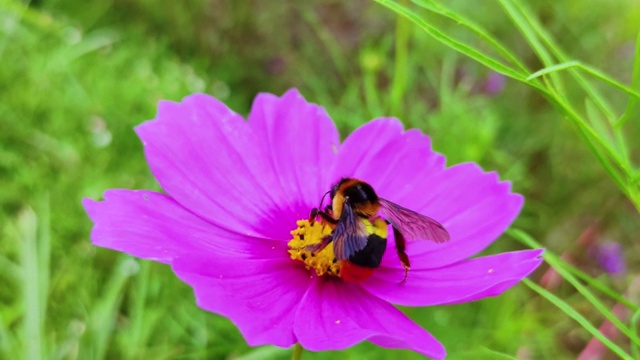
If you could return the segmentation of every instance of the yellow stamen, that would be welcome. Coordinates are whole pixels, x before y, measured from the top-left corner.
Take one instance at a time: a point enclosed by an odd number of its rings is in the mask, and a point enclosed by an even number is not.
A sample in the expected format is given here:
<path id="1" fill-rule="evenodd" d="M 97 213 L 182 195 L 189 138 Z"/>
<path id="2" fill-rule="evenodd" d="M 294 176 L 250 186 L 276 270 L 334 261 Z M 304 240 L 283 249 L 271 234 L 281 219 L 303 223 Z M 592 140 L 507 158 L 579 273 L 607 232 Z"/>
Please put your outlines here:
<path id="1" fill-rule="evenodd" d="M 306 249 L 313 245 L 320 244 L 323 238 L 332 234 L 332 227 L 321 219 L 317 219 L 312 223 L 307 220 L 301 220 L 297 221 L 297 228 L 291 232 L 293 238 L 288 244 L 291 259 L 303 262 L 308 270 L 312 269 L 316 272 L 317 276 L 322 276 L 326 275 L 340 277 L 340 272 L 342 261 L 336 259 L 334 252 L 334 246 L 333 242 L 329 243 L 325 248 L 319 251 L 313 251 Z M 387 223 L 378 217 L 372 221 L 362 219 L 368 234 L 374 234 L 386 239 L 387 235 Z"/>
<path id="2" fill-rule="evenodd" d="M 313 268 L 318 276 L 328 275 L 335 276 L 339 276 L 340 268 L 340 263 L 335 257 L 333 249 L 333 243 L 328 244 L 325 248 L 320 251 L 313 252 L 306 249 L 306 247 L 320 243 L 323 238 L 331 234 L 332 230 L 326 223 L 320 220 L 316 221 L 312 224 L 306 219 L 297 221 L 298 228 L 292 231 L 293 239 L 288 243 L 291 259 L 300 261 L 305 263 L 307 269 Z"/>

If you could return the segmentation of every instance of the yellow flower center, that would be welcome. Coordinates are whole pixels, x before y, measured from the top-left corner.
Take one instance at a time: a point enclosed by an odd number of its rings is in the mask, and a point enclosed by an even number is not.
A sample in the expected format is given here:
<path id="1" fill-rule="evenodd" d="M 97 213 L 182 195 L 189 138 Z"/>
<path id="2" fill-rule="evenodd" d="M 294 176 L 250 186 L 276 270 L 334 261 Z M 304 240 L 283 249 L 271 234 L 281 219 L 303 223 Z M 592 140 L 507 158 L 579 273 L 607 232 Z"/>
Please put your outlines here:
<path id="1" fill-rule="evenodd" d="M 288 243 L 291 259 L 300 261 L 305 264 L 307 269 L 314 269 L 318 276 L 330 275 L 340 277 L 340 262 L 335 257 L 333 249 L 333 243 L 328 244 L 324 249 L 314 252 L 306 249 L 309 246 L 319 244 L 323 238 L 331 234 L 332 228 L 323 221 L 320 220 L 314 221 L 312 225 L 309 220 L 297 220 L 298 228 L 290 232 L 294 238 Z"/>
<path id="2" fill-rule="evenodd" d="M 291 232 L 293 237 L 288 244 L 291 259 L 303 262 L 308 270 L 313 269 L 318 276 L 330 275 L 329 276 L 341 277 L 341 269 L 343 266 L 343 261 L 336 259 L 334 252 L 334 246 L 333 242 L 329 243 L 324 249 L 313 251 L 308 249 L 314 245 L 320 244 L 325 237 L 331 235 L 333 228 L 321 219 L 317 219 L 312 223 L 308 220 L 301 220 L 297 221 L 297 228 Z M 385 221 L 377 217 L 373 222 L 362 218 L 368 234 L 374 234 L 384 239 L 387 239 L 387 225 Z"/>

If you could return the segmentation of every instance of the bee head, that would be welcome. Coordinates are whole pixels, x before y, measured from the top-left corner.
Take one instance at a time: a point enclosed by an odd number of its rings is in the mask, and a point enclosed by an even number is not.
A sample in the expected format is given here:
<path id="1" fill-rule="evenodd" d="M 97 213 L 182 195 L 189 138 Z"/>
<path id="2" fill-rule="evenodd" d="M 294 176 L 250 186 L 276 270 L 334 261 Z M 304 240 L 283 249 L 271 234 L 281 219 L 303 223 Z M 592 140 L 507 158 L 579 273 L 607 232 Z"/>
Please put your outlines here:
<path id="1" fill-rule="evenodd" d="M 353 179 L 349 178 L 342 178 L 332 187 L 331 192 L 331 199 L 333 199 L 340 189 L 342 185 L 343 185 L 347 182 L 351 181 Z"/>
<path id="2" fill-rule="evenodd" d="M 342 178 L 338 183 L 334 185 L 331 191 L 331 195 L 332 199 L 339 193 L 346 198 L 347 198 L 353 203 L 366 203 L 364 202 L 375 203 L 378 201 L 378 196 L 369 184 L 361 180 L 350 178 Z"/>

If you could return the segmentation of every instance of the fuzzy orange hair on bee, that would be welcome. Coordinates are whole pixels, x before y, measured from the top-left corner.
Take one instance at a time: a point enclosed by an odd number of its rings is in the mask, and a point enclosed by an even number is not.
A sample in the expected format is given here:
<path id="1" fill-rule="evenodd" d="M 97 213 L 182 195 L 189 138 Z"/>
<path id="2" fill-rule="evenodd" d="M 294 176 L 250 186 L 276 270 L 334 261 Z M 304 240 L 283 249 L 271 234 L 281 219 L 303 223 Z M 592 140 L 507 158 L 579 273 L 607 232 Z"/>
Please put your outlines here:
<path id="1" fill-rule="evenodd" d="M 402 283 L 407 279 L 410 263 L 406 250 L 406 241 L 419 240 L 428 240 L 441 243 L 449 240 L 449 233 L 440 223 L 429 217 L 379 197 L 370 184 L 361 180 L 350 178 L 342 178 L 322 197 L 319 208 L 312 209 L 309 220 L 314 221 L 318 218 L 331 226 L 333 231 L 319 243 L 308 247 L 312 251 L 320 251 L 332 242 L 336 259 L 343 262 L 342 278 L 348 281 L 360 282 L 366 279 L 375 269 L 379 267 L 386 249 L 386 228 L 381 231 L 378 227 L 390 224 L 393 230 L 397 254 L 406 271 Z M 329 193 L 331 197 L 331 204 L 321 210 L 324 198 Z M 378 221 L 383 218 L 384 222 Z"/>

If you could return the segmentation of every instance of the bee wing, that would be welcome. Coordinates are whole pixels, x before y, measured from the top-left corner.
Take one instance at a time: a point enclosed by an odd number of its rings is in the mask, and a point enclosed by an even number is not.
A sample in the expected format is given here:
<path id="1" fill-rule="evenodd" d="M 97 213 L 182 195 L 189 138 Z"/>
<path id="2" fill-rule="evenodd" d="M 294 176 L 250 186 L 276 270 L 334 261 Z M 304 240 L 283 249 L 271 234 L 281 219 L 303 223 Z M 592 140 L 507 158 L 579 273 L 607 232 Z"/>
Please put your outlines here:
<path id="1" fill-rule="evenodd" d="M 348 260 L 352 255 L 366 247 L 368 239 L 368 235 L 365 224 L 363 222 L 356 214 L 348 201 L 345 201 L 340 218 L 332 234 L 334 246 L 334 254 L 338 260 Z"/>
<path id="2" fill-rule="evenodd" d="M 408 240 L 431 240 L 439 243 L 448 241 L 450 237 L 448 232 L 442 225 L 432 218 L 428 217 L 384 199 L 379 199 L 381 207 L 382 216 L 390 222 L 392 226 L 396 229 Z"/>

